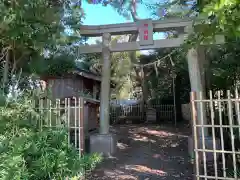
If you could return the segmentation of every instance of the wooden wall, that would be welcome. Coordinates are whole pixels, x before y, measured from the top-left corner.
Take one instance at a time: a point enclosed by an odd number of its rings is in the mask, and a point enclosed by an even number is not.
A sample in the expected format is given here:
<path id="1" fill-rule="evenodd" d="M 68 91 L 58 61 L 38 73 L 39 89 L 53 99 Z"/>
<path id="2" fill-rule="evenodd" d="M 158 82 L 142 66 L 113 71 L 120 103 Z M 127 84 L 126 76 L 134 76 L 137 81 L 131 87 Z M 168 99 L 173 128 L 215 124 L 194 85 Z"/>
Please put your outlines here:
<path id="1" fill-rule="evenodd" d="M 77 102 L 80 96 L 81 91 L 85 90 L 89 91 L 93 93 L 99 91 L 98 96 L 100 96 L 100 82 L 89 79 L 79 76 L 69 76 L 71 77 L 57 78 L 45 78 L 45 81 L 50 91 L 50 95 L 52 99 L 61 99 L 62 105 L 62 106 L 66 105 L 64 104 L 65 98 L 77 97 Z M 74 127 L 84 126 L 82 131 L 80 131 L 81 137 L 80 142 L 81 140 L 81 147 L 84 147 L 84 142 L 82 138 L 86 138 L 87 134 L 88 134 L 89 130 L 93 129 L 98 128 L 99 124 L 98 125 L 99 115 L 98 113 L 100 104 L 99 102 L 93 102 L 89 101 L 83 97 L 82 98 L 84 103 L 82 105 L 83 109 L 76 108 L 71 108 L 70 113 L 70 126 L 73 128 L 70 128 L 71 134 L 73 137 L 75 132 Z M 75 107 L 75 102 L 73 98 L 71 101 L 71 107 Z M 77 141 L 79 142 L 79 137 L 77 137 L 78 139 Z M 77 105 L 78 107 L 78 102 Z"/>
<path id="2" fill-rule="evenodd" d="M 81 92 L 83 91 L 87 91 L 91 93 L 97 92 L 96 93 L 98 94 L 93 98 L 99 99 L 100 95 L 100 82 L 89 79 L 79 76 L 71 76 L 73 77 L 55 78 L 49 78 L 45 80 L 48 87 L 51 93 L 52 98 L 55 99 L 60 99 L 68 97 L 79 97 Z"/>
<path id="3" fill-rule="evenodd" d="M 53 99 L 57 99 L 60 98 L 60 99 L 68 97 L 79 97 L 79 93 L 82 89 L 83 88 L 82 79 L 78 78 L 59 78 L 57 79 L 48 79 L 47 82 L 47 87 L 49 88 L 51 95 Z"/>

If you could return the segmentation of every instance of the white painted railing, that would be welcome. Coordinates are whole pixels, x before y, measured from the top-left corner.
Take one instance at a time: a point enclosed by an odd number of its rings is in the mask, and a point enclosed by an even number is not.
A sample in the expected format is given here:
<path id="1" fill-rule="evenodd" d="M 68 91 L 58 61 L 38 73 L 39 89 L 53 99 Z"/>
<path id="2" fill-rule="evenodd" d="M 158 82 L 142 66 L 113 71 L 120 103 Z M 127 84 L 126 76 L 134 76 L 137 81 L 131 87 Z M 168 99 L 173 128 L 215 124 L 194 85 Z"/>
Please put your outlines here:
<path id="1" fill-rule="evenodd" d="M 169 121 L 174 120 L 174 105 L 163 104 L 151 105 L 144 105 L 144 109 L 143 111 L 140 103 L 132 105 L 131 104 L 127 105 L 126 104 L 122 105 L 116 104 L 110 104 L 110 118 L 112 123 L 117 123 L 122 121 L 123 120 L 124 122 L 129 121 L 141 121 L 144 117 L 146 115 L 146 120 L 149 121 L 154 122 L 158 121 L 167 120 Z M 145 115 L 143 112 L 147 113 Z"/>

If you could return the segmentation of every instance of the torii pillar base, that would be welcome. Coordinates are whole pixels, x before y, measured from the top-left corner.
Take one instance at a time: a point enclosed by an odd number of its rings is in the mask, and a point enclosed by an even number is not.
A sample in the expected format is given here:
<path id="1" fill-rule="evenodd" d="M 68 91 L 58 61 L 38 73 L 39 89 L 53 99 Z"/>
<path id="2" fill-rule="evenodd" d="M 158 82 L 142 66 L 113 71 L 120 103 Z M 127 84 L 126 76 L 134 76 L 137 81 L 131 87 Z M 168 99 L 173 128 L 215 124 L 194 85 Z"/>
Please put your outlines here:
<path id="1" fill-rule="evenodd" d="M 116 135 L 112 134 L 95 134 L 90 136 L 90 152 L 93 153 L 99 153 L 105 155 L 103 156 L 108 156 L 108 157 L 115 153 L 117 148 L 117 140 Z"/>

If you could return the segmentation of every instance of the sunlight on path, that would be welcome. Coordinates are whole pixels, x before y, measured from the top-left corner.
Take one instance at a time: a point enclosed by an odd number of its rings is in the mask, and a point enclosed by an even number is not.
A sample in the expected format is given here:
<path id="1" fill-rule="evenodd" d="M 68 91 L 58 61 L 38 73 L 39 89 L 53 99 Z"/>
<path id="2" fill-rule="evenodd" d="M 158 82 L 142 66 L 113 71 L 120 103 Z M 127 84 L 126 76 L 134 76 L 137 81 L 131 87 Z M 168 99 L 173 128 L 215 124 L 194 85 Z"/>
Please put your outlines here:
<path id="1" fill-rule="evenodd" d="M 114 158 L 108 159 L 103 162 L 92 174 L 92 177 L 87 178 L 90 180 L 139 180 L 176 180 L 174 179 L 183 180 L 192 179 L 192 168 L 188 161 L 187 138 L 187 132 L 182 130 L 165 127 L 150 126 L 146 127 L 139 125 L 130 125 L 128 126 L 123 126 L 115 127 L 113 130 L 117 135 L 119 139 L 118 142 L 118 151 Z"/>

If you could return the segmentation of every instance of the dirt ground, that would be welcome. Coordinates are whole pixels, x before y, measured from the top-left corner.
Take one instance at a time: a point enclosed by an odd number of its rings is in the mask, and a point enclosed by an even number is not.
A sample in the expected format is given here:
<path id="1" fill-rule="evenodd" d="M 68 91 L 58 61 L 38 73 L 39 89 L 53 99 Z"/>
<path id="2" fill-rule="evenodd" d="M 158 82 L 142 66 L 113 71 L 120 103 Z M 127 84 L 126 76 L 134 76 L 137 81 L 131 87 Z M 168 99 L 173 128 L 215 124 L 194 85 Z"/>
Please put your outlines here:
<path id="1" fill-rule="evenodd" d="M 89 180 L 183 180 L 192 179 L 192 166 L 189 162 L 187 143 L 187 138 L 189 134 L 189 131 L 186 125 L 177 128 L 167 125 L 163 126 L 153 125 L 120 125 L 110 129 L 113 133 L 117 134 L 118 140 L 118 149 L 116 154 L 106 160 L 96 168 L 90 177 L 86 178 Z"/>

